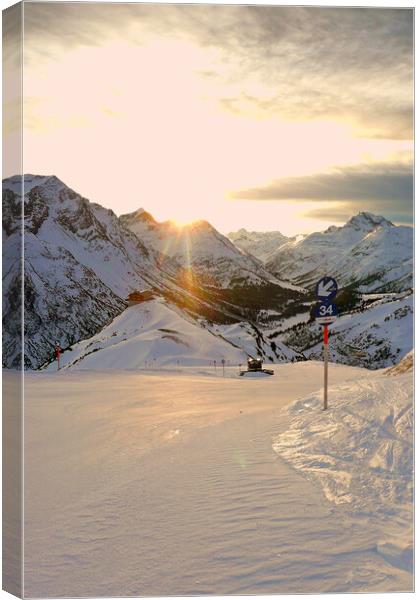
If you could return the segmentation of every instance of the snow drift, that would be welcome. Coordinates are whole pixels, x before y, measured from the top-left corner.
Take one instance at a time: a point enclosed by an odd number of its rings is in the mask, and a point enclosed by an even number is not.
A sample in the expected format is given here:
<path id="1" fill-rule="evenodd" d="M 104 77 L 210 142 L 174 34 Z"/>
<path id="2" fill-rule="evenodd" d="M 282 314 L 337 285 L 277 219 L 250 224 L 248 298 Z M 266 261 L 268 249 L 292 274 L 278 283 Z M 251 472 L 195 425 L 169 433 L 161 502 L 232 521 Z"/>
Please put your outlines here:
<path id="1" fill-rule="evenodd" d="M 386 531 L 393 541 L 382 546 L 379 542 L 378 551 L 385 553 L 390 561 L 398 562 L 400 567 L 410 569 L 411 559 L 413 483 L 413 393 L 412 374 L 408 373 L 394 378 L 387 377 L 382 374 L 334 386 L 329 391 L 329 410 L 322 412 L 322 390 L 296 402 L 289 409 L 291 420 L 289 429 L 274 440 L 273 447 L 277 453 L 294 467 L 321 486 L 325 496 L 329 501 L 362 518 L 368 518 L 380 524 L 382 533 Z"/>

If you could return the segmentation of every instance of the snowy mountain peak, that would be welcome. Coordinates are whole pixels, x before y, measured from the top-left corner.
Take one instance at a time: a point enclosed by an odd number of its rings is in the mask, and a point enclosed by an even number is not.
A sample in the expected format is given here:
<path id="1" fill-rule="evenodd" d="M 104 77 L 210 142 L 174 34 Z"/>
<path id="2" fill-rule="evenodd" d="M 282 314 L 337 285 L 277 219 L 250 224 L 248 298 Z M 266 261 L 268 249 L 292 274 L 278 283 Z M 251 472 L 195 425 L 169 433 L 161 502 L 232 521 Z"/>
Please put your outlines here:
<path id="1" fill-rule="evenodd" d="M 120 216 L 120 221 L 129 227 L 137 223 L 149 224 L 153 225 L 157 225 L 157 223 L 153 216 L 143 208 L 140 208 L 132 213 L 125 214 Z"/>
<path id="2" fill-rule="evenodd" d="M 34 188 L 38 186 L 45 186 L 58 188 L 65 187 L 65 184 L 54 175 L 46 176 L 40 175 L 26 174 L 24 175 L 15 175 L 11 177 L 3 179 L 3 189 L 8 189 L 19 195 L 22 195 L 22 183 L 23 185 L 25 194 L 29 192 Z"/>
<path id="3" fill-rule="evenodd" d="M 265 263 L 267 268 L 278 277 L 289 281 L 296 285 L 301 285 L 311 288 L 317 279 L 325 274 L 327 268 L 330 275 L 338 278 L 341 287 L 349 285 L 356 285 L 360 291 L 403 291 L 412 287 L 413 229 L 405 226 L 396 226 L 384 217 L 367 212 L 361 212 L 354 216 L 342 227 L 331 226 L 327 230 L 310 234 L 299 241 L 290 241 L 269 255 Z"/>
<path id="4" fill-rule="evenodd" d="M 216 231 L 215 229 L 208 221 L 204 220 L 197 220 L 190 223 L 184 225 L 183 228 L 191 230 L 200 231 Z"/>
<path id="5" fill-rule="evenodd" d="M 340 228 L 336 227 L 338 226 L 332 225 L 326 229 L 325 232 L 326 233 L 333 233 L 335 232 Z"/>
<path id="6" fill-rule="evenodd" d="M 350 227 L 357 230 L 367 230 L 369 231 L 374 229 L 377 227 L 392 227 L 395 225 L 393 223 L 382 216 L 373 214 L 368 212 L 359 212 L 358 215 L 353 216 L 346 224 L 345 226 Z"/>
<path id="7" fill-rule="evenodd" d="M 140 217 L 146 212 L 145 209 L 141 208 L 140 208 L 133 212 L 132 214 L 133 218 Z"/>
<path id="8" fill-rule="evenodd" d="M 237 247 L 244 251 L 249 253 L 263 261 L 267 260 L 270 254 L 278 249 L 290 239 L 277 231 L 270 231 L 264 232 L 248 231 L 242 228 L 237 231 L 229 233 L 227 236 Z"/>

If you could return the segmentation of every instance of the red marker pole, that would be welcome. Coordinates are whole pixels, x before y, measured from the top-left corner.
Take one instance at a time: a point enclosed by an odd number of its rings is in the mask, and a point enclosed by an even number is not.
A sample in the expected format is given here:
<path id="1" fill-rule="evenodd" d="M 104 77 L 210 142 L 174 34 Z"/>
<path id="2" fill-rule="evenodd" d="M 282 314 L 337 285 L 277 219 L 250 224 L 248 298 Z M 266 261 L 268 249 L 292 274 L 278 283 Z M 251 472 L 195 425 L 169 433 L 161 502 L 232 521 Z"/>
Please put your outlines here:
<path id="1" fill-rule="evenodd" d="M 57 344 L 55 348 L 56 357 L 57 361 L 57 370 L 61 369 L 60 368 L 60 362 L 61 348 L 59 344 Z"/>
<path id="2" fill-rule="evenodd" d="M 324 324 L 323 329 L 323 335 L 324 357 L 324 403 L 323 410 L 327 410 L 328 406 L 328 326 Z"/>

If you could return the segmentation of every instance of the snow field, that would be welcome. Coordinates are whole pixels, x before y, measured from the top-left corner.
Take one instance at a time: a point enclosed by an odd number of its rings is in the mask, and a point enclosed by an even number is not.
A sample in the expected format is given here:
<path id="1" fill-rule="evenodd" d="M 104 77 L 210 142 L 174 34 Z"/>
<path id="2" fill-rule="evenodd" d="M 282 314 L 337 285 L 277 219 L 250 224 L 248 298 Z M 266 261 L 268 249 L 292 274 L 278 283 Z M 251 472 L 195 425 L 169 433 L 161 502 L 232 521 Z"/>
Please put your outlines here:
<path id="1" fill-rule="evenodd" d="M 227 368 L 225 375 L 207 366 L 140 371 L 74 370 L 27 373 L 25 385 L 25 513 L 27 524 L 25 535 L 26 594 L 32 596 L 159 595 L 410 591 L 412 587 L 410 536 L 410 409 L 402 410 L 409 403 L 410 375 L 394 376 L 338 365 L 330 365 L 331 410 L 323 414 L 319 389 L 322 384 L 322 362 L 274 365 L 275 376 L 256 379 L 239 377 L 236 366 Z M 286 443 L 298 430 L 295 455 L 288 444 L 286 458 L 274 452 L 283 434 Z M 363 443 L 368 451 L 364 479 L 358 479 L 351 466 L 354 460 L 360 467 L 365 455 L 357 453 Z M 329 477 L 331 497 L 346 501 L 337 504 L 325 498 L 325 480 L 308 469 Z M 375 493 L 379 496 L 377 518 L 373 504 Z M 392 401 L 398 388 L 401 395 Z"/>

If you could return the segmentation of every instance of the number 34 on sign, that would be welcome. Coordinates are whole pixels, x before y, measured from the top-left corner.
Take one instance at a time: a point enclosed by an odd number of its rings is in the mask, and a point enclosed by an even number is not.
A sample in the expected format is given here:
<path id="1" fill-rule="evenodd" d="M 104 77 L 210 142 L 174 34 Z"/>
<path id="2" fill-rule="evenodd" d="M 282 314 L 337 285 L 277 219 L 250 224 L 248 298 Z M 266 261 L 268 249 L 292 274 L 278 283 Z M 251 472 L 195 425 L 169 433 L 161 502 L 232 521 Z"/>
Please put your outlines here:
<path id="1" fill-rule="evenodd" d="M 318 304 L 315 309 L 315 318 L 318 323 L 326 325 L 334 322 L 337 318 L 338 313 L 337 306 L 333 303 L 327 301 L 322 303 Z"/>

